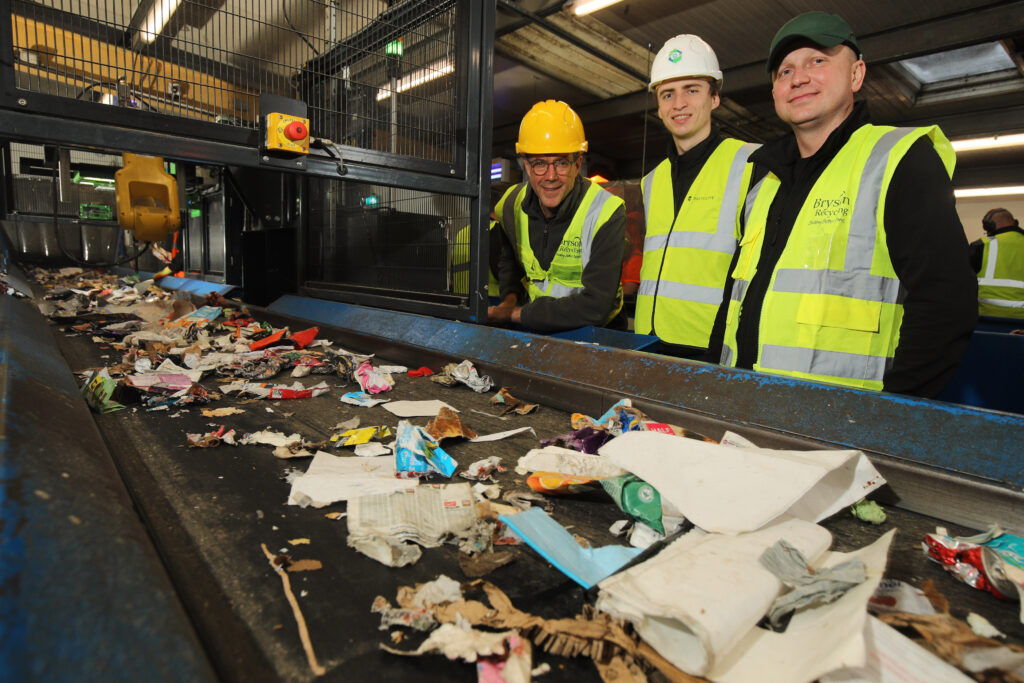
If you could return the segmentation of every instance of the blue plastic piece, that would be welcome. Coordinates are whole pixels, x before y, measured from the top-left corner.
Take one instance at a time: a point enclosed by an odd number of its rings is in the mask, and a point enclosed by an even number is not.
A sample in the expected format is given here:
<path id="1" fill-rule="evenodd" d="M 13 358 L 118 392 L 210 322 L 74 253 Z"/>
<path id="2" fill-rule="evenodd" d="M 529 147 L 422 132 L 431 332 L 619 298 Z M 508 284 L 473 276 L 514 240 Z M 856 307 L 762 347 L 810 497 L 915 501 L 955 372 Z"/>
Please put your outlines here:
<path id="1" fill-rule="evenodd" d="M 659 340 L 657 336 L 639 334 L 592 326 L 586 326 L 579 328 L 550 334 L 549 336 L 569 340 L 628 350 L 646 350 L 656 345 Z"/>
<path id="2" fill-rule="evenodd" d="M 539 508 L 534 507 L 514 515 L 502 515 L 498 518 L 526 543 L 553 565 L 584 588 L 589 589 L 621 568 L 642 552 L 640 548 L 611 545 L 594 548 L 583 548 L 566 529 Z"/>
<path id="3" fill-rule="evenodd" d="M 1024 413 L 1024 392 L 1020 383 L 1024 376 L 1024 335 L 1013 335 L 1004 333 L 976 331 L 972 336 L 965 356 L 952 380 L 938 398 L 943 401 L 1014 413 Z M 1024 328 L 1024 321 L 1017 322 Z"/>
<path id="4" fill-rule="evenodd" d="M 213 283 L 185 278 L 180 278 L 172 276 L 165 276 L 159 280 L 157 284 L 161 287 L 167 289 L 191 293 L 196 295 L 205 296 L 214 293 L 225 296 L 235 289 L 235 285 Z"/>

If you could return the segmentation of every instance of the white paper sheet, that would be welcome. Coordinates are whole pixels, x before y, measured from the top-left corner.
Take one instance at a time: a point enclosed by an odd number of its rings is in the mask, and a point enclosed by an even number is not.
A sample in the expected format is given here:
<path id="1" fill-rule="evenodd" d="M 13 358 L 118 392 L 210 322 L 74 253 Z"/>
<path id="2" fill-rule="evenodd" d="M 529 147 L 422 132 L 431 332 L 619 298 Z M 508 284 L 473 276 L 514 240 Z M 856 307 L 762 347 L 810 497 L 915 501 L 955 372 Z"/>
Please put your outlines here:
<path id="1" fill-rule="evenodd" d="M 765 549 L 784 539 L 799 550 L 812 563 L 824 553 L 831 541 L 830 533 L 822 527 L 801 520 L 785 519 L 758 531 L 734 536 L 694 531 L 675 541 L 650 560 L 602 581 L 597 607 L 617 617 L 630 620 L 642 638 L 676 666 L 693 675 L 703 676 L 737 645 L 762 617 L 779 593 L 782 583 L 757 561 Z M 782 678 L 763 678 L 762 680 L 787 680 Z"/>
<path id="2" fill-rule="evenodd" d="M 776 633 L 757 628 L 751 629 L 727 657 L 721 659 L 709 674 L 709 678 L 719 683 L 743 683 L 751 681 L 813 681 L 827 672 L 846 667 L 862 667 L 867 663 L 864 630 L 868 615 L 866 607 L 884 572 L 888 552 L 895 530 L 891 530 L 872 544 L 852 553 L 828 553 L 822 564 L 832 566 L 853 557 L 860 557 L 865 563 L 868 578 L 833 603 L 807 609 L 795 614 L 784 633 Z"/>
<path id="3" fill-rule="evenodd" d="M 448 408 L 456 412 L 460 412 L 457 409 L 440 400 L 406 401 L 392 401 L 384 405 L 383 408 L 398 417 L 406 418 L 411 417 L 434 417 L 443 408 Z"/>
<path id="4" fill-rule="evenodd" d="M 613 463 L 633 473 L 653 485 L 664 499 L 675 505 L 684 516 L 706 531 L 735 534 L 760 528 L 785 513 L 809 521 L 819 521 L 856 501 L 886 482 L 862 452 L 850 450 L 798 451 L 735 448 L 654 432 L 627 432 L 603 445 L 598 452 Z"/>
<path id="5" fill-rule="evenodd" d="M 528 432 L 532 433 L 535 438 L 538 438 L 533 427 L 522 427 L 516 429 L 479 436 L 469 440 L 472 442 L 486 442 L 504 439 L 521 433 Z"/>
<path id="6" fill-rule="evenodd" d="M 367 458 L 334 456 L 318 450 L 305 474 L 294 479 L 288 501 L 289 505 L 320 507 L 358 497 L 413 488 L 418 484 L 417 480 L 395 479 L 394 457 Z"/>
<path id="7" fill-rule="evenodd" d="M 864 635 L 866 650 L 866 666 L 840 669 L 821 676 L 820 683 L 932 683 L 939 681 L 946 683 L 969 683 L 974 680 L 875 617 L 871 616 L 866 621 Z"/>

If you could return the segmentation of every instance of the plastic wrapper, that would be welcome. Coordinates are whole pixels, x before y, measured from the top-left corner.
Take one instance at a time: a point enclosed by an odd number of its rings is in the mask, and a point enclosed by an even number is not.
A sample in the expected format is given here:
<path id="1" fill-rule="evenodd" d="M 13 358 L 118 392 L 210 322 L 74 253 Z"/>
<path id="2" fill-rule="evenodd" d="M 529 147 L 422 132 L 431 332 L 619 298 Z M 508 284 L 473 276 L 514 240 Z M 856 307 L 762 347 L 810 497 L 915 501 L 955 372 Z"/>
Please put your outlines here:
<path id="1" fill-rule="evenodd" d="M 355 371 L 355 377 L 365 393 L 376 394 L 388 391 L 393 388 L 395 383 L 390 374 L 380 372 L 374 369 L 369 361 L 363 361 Z"/>
<path id="2" fill-rule="evenodd" d="M 396 448 L 396 470 L 415 475 L 424 475 L 432 471 L 437 472 L 446 477 L 451 477 L 457 468 L 457 463 L 442 449 L 434 442 L 425 430 L 402 419 L 398 424 Z"/>
<path id="3" fill-rule="evenodd" d="M 527 485 L 534 491 L 551 495 L 558 495 L 578 493 L 588 490 L 592 490 L 599 480 L 593 477 L 579 476 L 548 472 L 536 472 L 527 477 Z"/>
<path id="4" fill-rule="evenodd" d="M 631 474 L 601 479 L 600 484 L 622 511 L 634 518 L 643 522 L 660 534 L 664 534 L 665 529 L 662 521 L 662 506 L 660 494 L 652 485 Z"/>
<path id="5" fill-rule="evenodd" d="M 923 541 L 923 548 L 928 555 L 961 581 L 977 589 L 986 591 L 1004 599 L 1012 599 L 1016 597 L 1013 593 L 1000 591 L 989 576 L 989 570 L 983 555 L 984 546 L 974 543 L 955 539 L 942 534 L 926 534 Z"/>

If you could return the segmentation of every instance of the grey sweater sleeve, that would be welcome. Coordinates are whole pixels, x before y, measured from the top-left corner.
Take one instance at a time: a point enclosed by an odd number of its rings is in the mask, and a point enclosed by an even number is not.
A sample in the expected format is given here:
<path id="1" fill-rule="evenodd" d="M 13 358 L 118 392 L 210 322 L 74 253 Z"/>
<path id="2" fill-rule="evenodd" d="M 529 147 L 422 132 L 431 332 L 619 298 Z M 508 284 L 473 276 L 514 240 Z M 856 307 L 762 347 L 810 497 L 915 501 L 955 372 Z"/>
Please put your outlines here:
<path id="1" fill-rule="evenodd" d="M 542 332 L 555 332 L 589 325 L 604 326 L 615 305 L 621 280 L 622 263 L 626 244 L 625 228 L 626 222 L 624 206 L 620 206 L 597 232 L 594 238 L 590 259 L 582 274 L 583 290 L 566 297 L 543 297 L 524 306 L 521 313 L 521 321 L 524 327 Z"/>

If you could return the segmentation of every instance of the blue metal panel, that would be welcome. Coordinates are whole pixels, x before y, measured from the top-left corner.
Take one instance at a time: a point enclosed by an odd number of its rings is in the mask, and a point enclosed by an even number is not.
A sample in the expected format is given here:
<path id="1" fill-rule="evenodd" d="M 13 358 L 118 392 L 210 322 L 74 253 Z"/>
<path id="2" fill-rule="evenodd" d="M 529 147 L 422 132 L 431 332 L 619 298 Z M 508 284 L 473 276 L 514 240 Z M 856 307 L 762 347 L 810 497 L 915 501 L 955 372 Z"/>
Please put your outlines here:
<path id="1" fill-rule="evenodd" d="M 0 298 L 0 584 L 0 680 L 151 681 L 214 681 L 214 676 L 117 473 L 94 422 L 54 342 L 46 322 L 32 305 L 5 297 Z"/>
<path id="2" fill-rule="evenodd" d="M 614 393 L 635 396 L 736 424 L 751 425 L 848 448 L 856 448 L 954 473 L 961 473 L 1020 490 L 1024 480 L 1024 417 L 925 399 L 851 389 L 637 352 L 628 352 L 602 347 L 588 347 L 539 335 L 287 295 L 273 303 L 268 310 L 458 357 L 470 358 L 479 363 L 543 375 L 569 384 L 584 385 Z"/>

